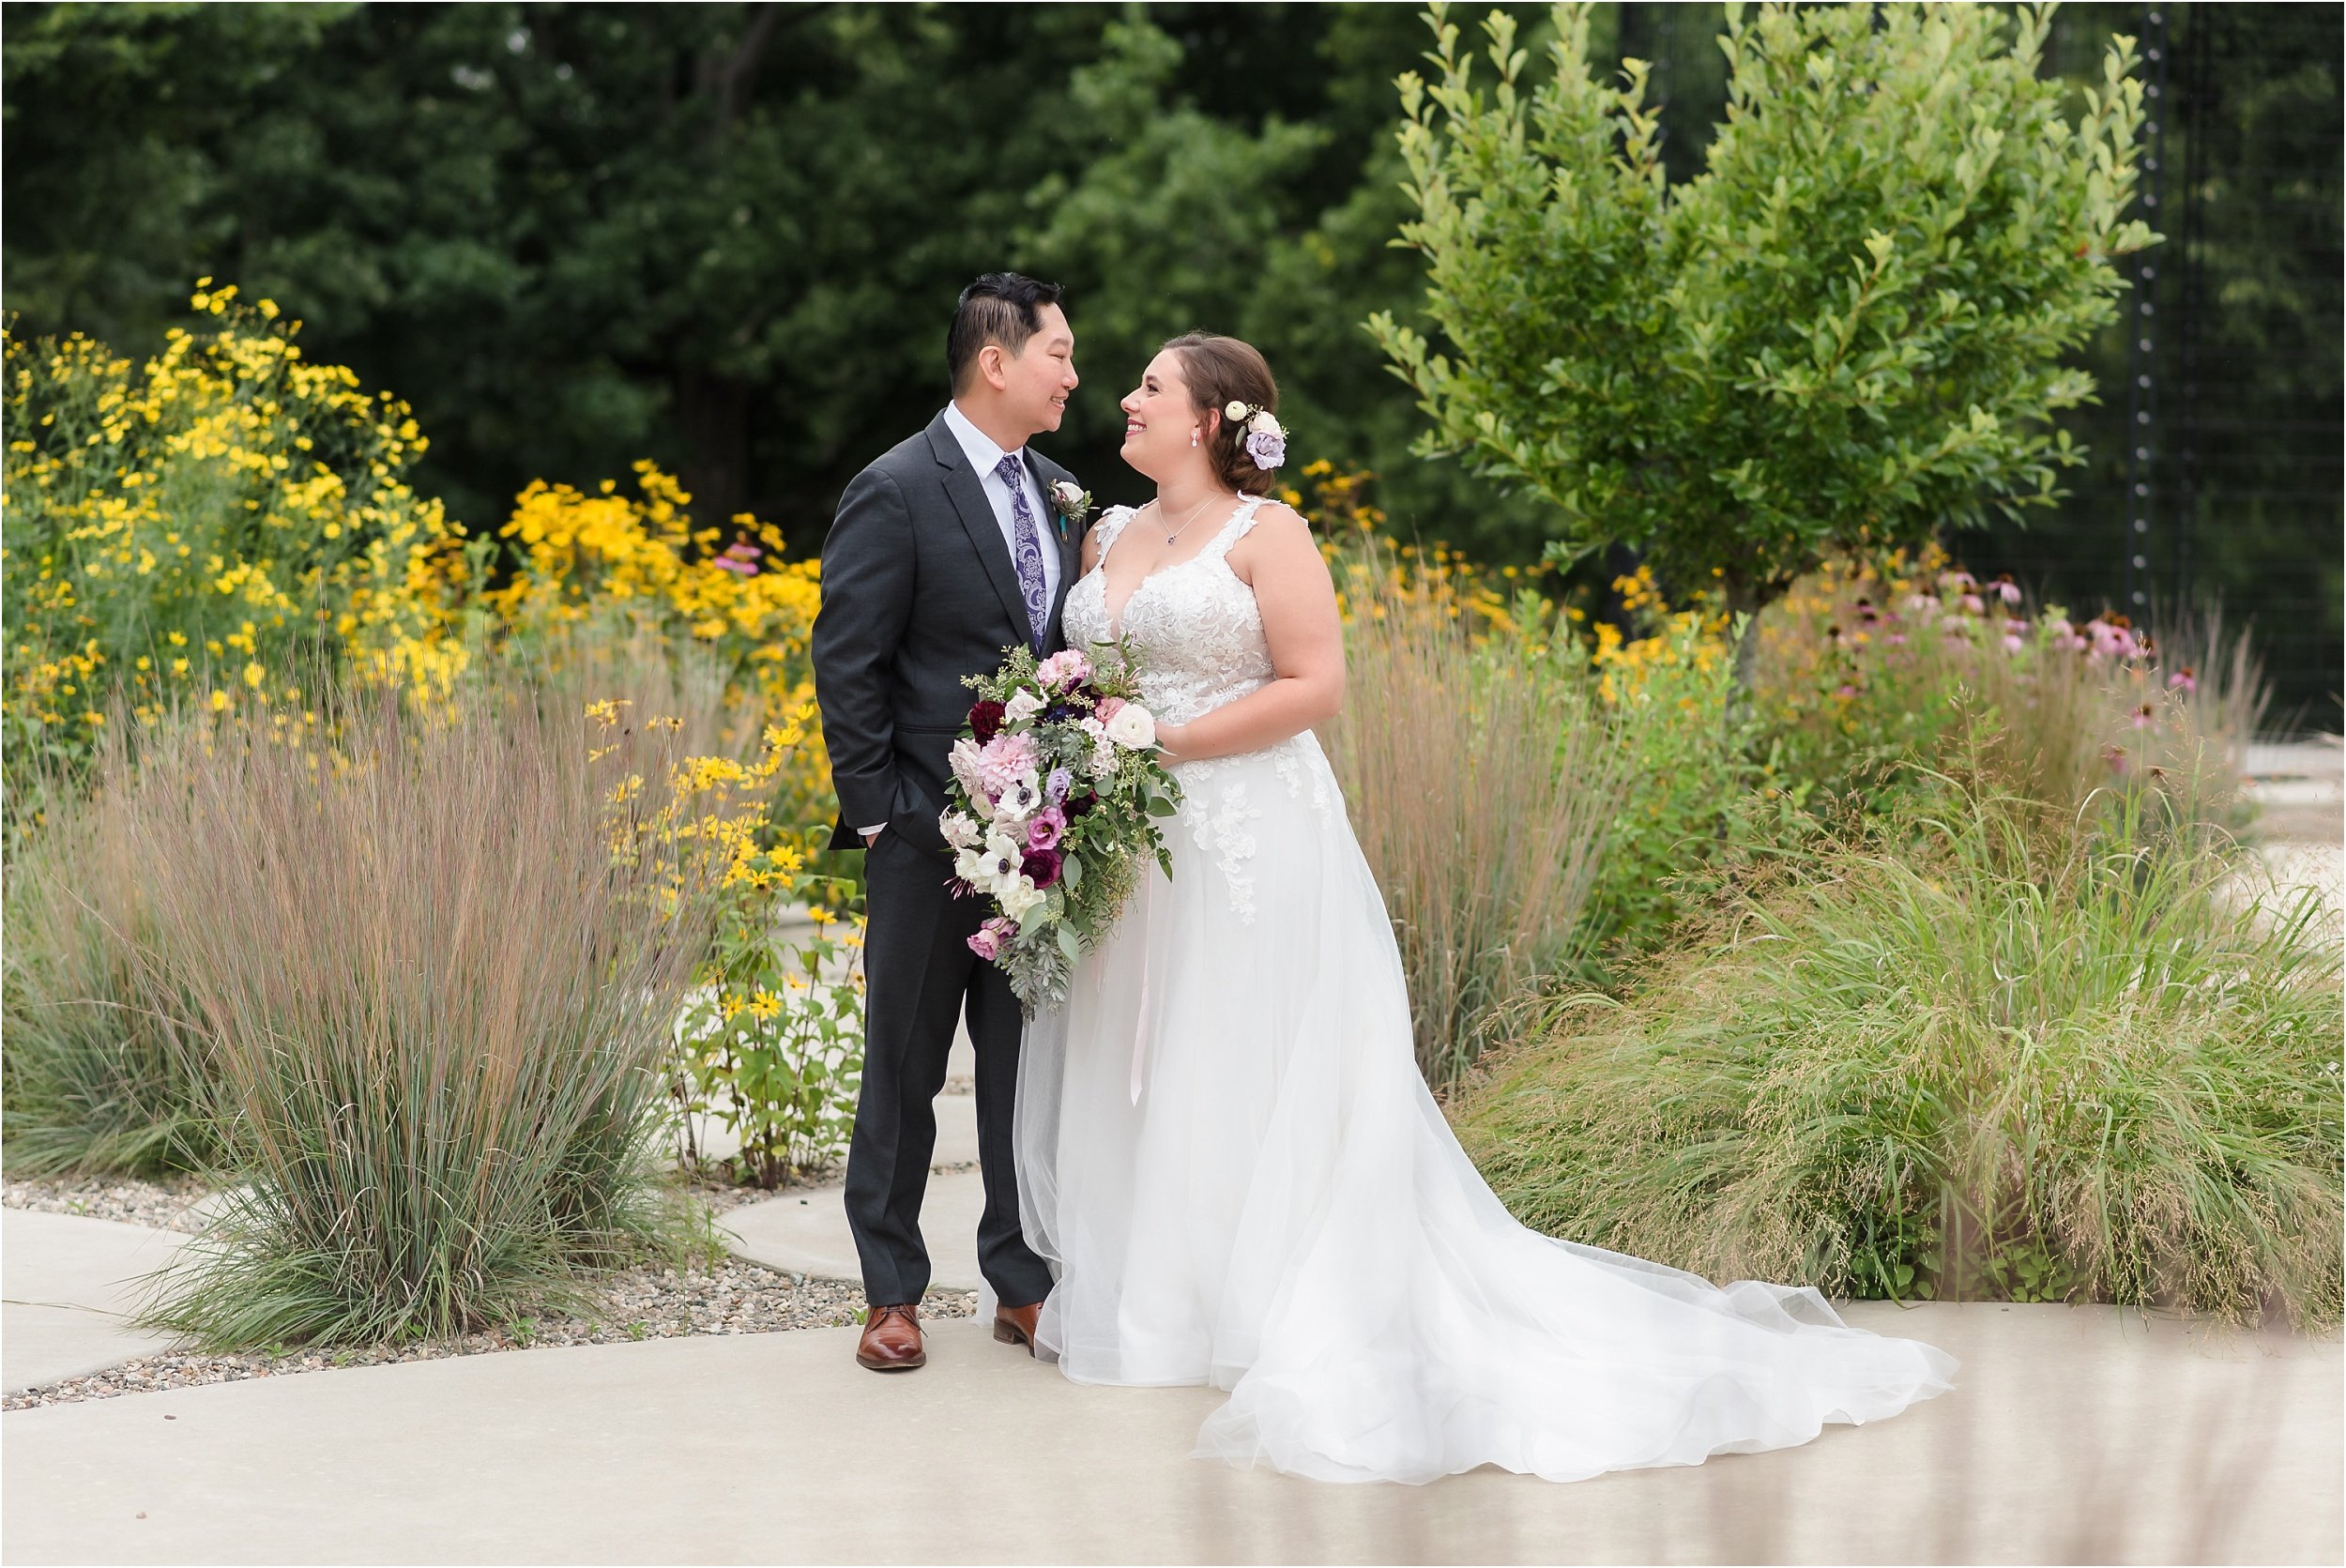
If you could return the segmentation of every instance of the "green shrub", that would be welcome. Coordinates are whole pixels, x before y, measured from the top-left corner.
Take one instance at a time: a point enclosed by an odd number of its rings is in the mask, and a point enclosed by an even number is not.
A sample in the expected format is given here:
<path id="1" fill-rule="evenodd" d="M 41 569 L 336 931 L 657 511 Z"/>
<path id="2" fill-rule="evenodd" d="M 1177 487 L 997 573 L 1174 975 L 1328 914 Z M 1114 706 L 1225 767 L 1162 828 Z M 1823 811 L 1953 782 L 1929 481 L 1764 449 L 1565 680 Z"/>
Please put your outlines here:
<path id="1" fill-rule="evenodd" d="M 159 1279 L 145 1319 L 214 1347 L 434 1336 L 528 1315 L 571 1291 L 581 1271 L 670 1233 L 676 1218 L 653 1160 L 673 1021 L 708 936 L 708 891 L 729 848 L 678 811 L 674 728 L 655 723 L 599 723 L 513 681 L 422 716 L 390 691 L 335 699 L 328 708 L 334 754 L 255 726 L 221 730 L 171 771 L 148 770 L 134 797 L 130 843 L 147 878 L 159 939 L 149 962 L 192 998 L 213 1065 L 226 1160 L 245 1180 L 225 1216 Z"/>
<path id="2" fill-rule="evenodd" d="M 1607 634 L 1597 639 L 1596 668 L 1608 705 L 1626 789 L 1608 831 L 1592 898 L 1592 927 L 1603 970 L 1617 969 L 1668 940 L 1689 908 L 1699 907 L 1721 882 L 1758 851 L 1798 839 L 1808 784 L 1789 778 L 1776 756 L 1755 758 L 1761 734 L 1736 701 L 1730 656 L 1718 626 L 1696 611 L 1656 617 L 1651 635 L 1625 644 Z"/>
<path id="3" fill-rule="evenodd" d="M 769 1188 L 836 1161 L 847 1151 L 862 1063 L 864 1006 L 861 927 L 833 936 L 838 920 L 827 904 L 811 907 L 817 923 L 812 936 L 790 937 L 777 929 L 771 898 L 751 896 L 731 901 L 721 918 L 712 951 L 702 968 L 709 982 L 695 992 L 678 1022 L 678 1065 L 675 1094 L 682 1118 L 681 1152 L 687 1165 L 703 1163 L 693 1132 L 693 1118 L 711 1116 L 739 1140 L 734 1173 L 744 1183 Z M 794 878 L 794 890 L 836 898 L 851 891 L 837 878 Z"/>
<path id="4" fill-rule="evenodd" d="M 1863 837 L 1783 864 L 1653 967 L 1627 1001 L 1582 995 L 1551 1003 L 1458 1107 L 1460 1135 L 1513 1211 L 1546 1232 L 1719 1276 L 1778 1278 L 1855 1295 L 2084 1297 L 2249 1317 L 2275 1302 L 2301 1326 L 2340 1319 L 2340 961 L 2311 899 L 2241 891 L 2251 862 L 2171 825 L 2193 814 L 2143 798 L 2112 823 L 1944 781 L 1937 814 L 1917 798 Z"/>
<path id="5" fill-rule="evenodd" d="M 1728 111 L 1695 181 L 1667 182 L 1646 65 L 1632 61 L 1617 84 L 1590 57 L 1591 5 L 1559 5 L 1539 69 L 1505 11 L 1487 16 L 1489 80 L 1443 11 L 1429 11 L 1434 75 L 1399 78 L 1410 217 L 1399 238 L 1425 257 L 1432 341 L 1381 312 L 1366 324 L 1431 420 L 1419 449 L 1457 455 L 1551 503 L 1552 552 L 1564 560 L 1614 543 L 1638 547 L 1666 578 L 1719 587 L 1730 613 L 1757 612 L 1835 551 L 1924 540 L 1938 529 L 2053 501 L 2058 470 L 2084 460 L 2052 419 L 2092 394 L 2092 377 L 2062 360 L 2115 316 L 2124 283 L 2113 259 L 2157 237 L 2127 218 L 2144 102 L 2130 42 L 2111 39 L 2097 84 L 2079 94 L 2041 67 L 2050 17 L 2036 8 L 1784 6 L 1727 12 Z"/>
<path id="6" fill-rule="evenodd" d="M 2167 807 L 2186 799 L 2213 824 L 2235 831 L 2248 824 L 2249 809 L 2238 787 L 2243 749 L 2260 724 L 2267 691 L 2245 638 L 2213 616 L 2185 618 L 2164 646 L 2156 646 L 2117 616 L 2075 624 L 2059 606 L 2034 607 L 2012 583 L 1977 583 L 1934 549 L 1912 565 L 1895 553 L 1878 562 L 1831 562 L 1764 616 L 1758 634 L 1754 705 L 1764 741 L 1786 776 L 1880 813 L 1889 795 L 1924 776 L 1909 765 L 1960 767 L 1964 750 L 1978 742 L 1982 770 L 2004 790 L 2066 809 L 2120 807 L 2161 781 L 2185 784 L 2154 792 Z"/>

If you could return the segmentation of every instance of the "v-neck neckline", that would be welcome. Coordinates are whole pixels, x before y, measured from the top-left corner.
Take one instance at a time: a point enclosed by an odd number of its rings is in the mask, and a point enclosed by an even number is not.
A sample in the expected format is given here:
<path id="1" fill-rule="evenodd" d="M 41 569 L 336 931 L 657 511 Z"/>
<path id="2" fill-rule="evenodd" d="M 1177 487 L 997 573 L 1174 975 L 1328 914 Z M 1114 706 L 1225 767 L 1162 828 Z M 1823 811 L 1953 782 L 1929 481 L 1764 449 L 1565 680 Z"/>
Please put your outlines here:
<path id="1" fill-rule="evenodd" d="M 1123 636 L 1123 619 L 1139 592 L 1155 579 L 1205 559 L 1229 527 L 1262 503 L 1264 496 L 1243 497 L 1219 528 L 1193 556 L 1175 562 L 1161 564 L 1142 575 L 1124 595 L 1121 602 L 1113 612 L 1108 611 L 1110 583 L 1106 571 L 1106 560 L 1113 548 L 1138 515 L 1136 509 L 1109 542 L 1092 570 L 1100 575 L 1106 625 L 1112 637 Z"/>

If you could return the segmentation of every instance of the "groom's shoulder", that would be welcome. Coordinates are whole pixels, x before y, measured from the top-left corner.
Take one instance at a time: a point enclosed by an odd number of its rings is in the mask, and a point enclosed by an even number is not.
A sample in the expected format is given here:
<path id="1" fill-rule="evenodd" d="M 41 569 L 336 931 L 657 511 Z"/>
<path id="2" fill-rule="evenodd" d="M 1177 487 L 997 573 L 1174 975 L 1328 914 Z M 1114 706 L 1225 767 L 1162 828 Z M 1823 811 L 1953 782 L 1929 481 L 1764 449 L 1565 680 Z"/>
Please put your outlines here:
<path id="1" fill-rule="evenodd" d="M 936 456 L 929 432 L 924 428 L 894 445 L 866 465 L 864 473 L 883 475 L 899 482 L 922 475 L 936 467 Z"/>

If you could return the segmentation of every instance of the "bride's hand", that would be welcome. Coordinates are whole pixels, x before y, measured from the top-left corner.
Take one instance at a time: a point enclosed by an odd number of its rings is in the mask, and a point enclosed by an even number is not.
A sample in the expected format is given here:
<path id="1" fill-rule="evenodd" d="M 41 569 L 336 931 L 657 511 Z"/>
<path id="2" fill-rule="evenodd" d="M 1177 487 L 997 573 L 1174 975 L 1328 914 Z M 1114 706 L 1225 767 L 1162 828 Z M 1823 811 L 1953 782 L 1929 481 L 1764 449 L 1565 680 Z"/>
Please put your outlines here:
<path id="1" fill-rule="evenodd" d="M 1160 761 L 1177 761 L 1181 759 L 1186 751 L 1187 724 L 1160 722 L 1155 726 L 1155 740 L 1160 753 Z"/>

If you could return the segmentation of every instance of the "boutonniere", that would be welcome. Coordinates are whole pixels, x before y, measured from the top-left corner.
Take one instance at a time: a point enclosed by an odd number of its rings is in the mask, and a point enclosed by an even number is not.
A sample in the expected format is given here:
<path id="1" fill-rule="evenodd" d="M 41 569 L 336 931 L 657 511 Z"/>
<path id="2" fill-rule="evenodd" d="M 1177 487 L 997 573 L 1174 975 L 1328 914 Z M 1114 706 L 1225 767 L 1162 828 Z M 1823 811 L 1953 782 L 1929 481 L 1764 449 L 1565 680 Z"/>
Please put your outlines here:
<path id="1" fill-rule="evenodd" d="M 1065 525 L 1080 527 L 1093 509 L 1094 503 L 1091 494 L 1072 480 L 1063 480 L 1051 484 L 1048 497 Z"/>

